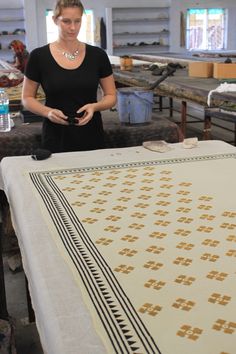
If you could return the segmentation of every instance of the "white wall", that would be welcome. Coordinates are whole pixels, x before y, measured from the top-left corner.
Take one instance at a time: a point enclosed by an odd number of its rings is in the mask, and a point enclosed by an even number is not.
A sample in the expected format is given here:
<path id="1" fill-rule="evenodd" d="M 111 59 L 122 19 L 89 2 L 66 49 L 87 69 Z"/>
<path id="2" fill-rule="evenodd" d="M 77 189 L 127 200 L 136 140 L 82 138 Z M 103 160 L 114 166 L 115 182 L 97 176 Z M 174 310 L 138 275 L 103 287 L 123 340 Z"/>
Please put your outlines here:
<path id="1" fill-rule="evenodd" d="M 24 0 L 25 6 L 25 11 L 27 27 L 26 29 L 27 35 L 27 46 L 28 50 L 32 50 L 34 48 L 38 46 L 44 45 L 46 42 L 46 30 L 45 32 L 46 25 L 45 10 L 54 8 L 55 0 Z M 105 21 L 105 7 L 144 7 L 148 6 L 152 7 L 159 6 L 169 6 L 172 0 L 81 0 L 85 8 L 94 10 L 95 22 L 97 17 L 103 17 Z"/>
<path id="2" fill-rule="evenodd" d="M 105 20 L 105 7 L 125 7 L 170 6 L 170 52 L 182 52 L 186 50 L 180 47 L 180 15 L 181 11 L 186 12 L 186 9 L 197 7 L 195 8 L 222 7 L 229 10 L 228 26 L 227 49 L 230 50 L 236 50 L 236 0 L 204 0 L 206 1 L 182 0 L 82 0 L 85 8 L 93 9 L 95 17 L 103 17 Z M 46 25 L 45 10 L 49 8 L 53 9 L 55 2 L 54 0 L 24 0 L 25 6 L 26 24 L 27 42 L 27 46 L 29 50 L 46 43 Z"/>

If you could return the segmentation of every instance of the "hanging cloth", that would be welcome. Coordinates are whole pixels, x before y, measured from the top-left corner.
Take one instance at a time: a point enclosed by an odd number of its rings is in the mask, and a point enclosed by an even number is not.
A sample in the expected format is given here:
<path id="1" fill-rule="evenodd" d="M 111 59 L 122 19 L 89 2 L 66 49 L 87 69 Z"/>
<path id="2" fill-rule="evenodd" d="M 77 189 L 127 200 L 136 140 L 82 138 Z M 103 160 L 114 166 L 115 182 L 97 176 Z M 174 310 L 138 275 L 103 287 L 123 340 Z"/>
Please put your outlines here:
<path id="1" fill-rule="evenodd" d="M 101 44 L 101 48 L 106 49 L 107 49 L 106 31 L 106 26 L 104 21 L 102 17 L 100 23 L 100 30 Z"/>

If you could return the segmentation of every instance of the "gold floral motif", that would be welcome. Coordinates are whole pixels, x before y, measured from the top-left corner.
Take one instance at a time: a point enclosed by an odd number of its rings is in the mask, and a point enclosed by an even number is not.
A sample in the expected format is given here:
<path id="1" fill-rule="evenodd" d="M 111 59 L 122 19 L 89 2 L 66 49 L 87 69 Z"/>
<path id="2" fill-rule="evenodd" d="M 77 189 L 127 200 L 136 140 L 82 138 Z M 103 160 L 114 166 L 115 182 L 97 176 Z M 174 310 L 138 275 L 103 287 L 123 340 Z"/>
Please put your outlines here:
<path id="1" fill-rule="evenodd" d="M 177 229 L 174 233 L 174 234 L 186 237 L 187 235 L 188 237 L 191 233 L 191 231 L 190 230 L 182 229 Z"/>
<path id="2" fill-rule="evenodd" d="M 162 266 L 163 268 L 163 264 L 161 263 L 156 262 L 152 261 L 149 261 L 145 263 L 143 267 L 146 268 L 153 270 L 159 270 Z"/>
<path id="3" fill-rule="evenodd" d="M 94 243 L 99 244 L 106 246 L 110 245 L 113 241 L 112 239 L 106 238 L 103 238 L 105 237 L 99 239 Z"/>
<path id="4" fill-rule="evenodd" d="M 71 187 L 67 187 L 61 190 L 69 192 L 71 192 L 75 190 L 76 189 Z"/>
<path id="5" fill-rule="evenodd" d="M 137 199 L 140 199 L 147 200 L 151 198 L 151 196 L 149 195 L 141 195 L 137 197 L 139 198 Z"/>
<path id="6" fill-rule="evenodd" d="M 116 215 L 110 215 L 106 217 L 106 220 L 117 221 L 121 219 L 121 217 Z"/>
<path id="7" fill-rule="evenodd" d="M 154 212 L 154 216 L 155 215 L 165 216 L 169 214 L 169 212 L 162 210 L 158 210 Z"/>
<path id="8" fill-rule="evenodd" d="M 227 241 L 232 242 L 236 242 L 236 235 L 230 235 L 227 237 Z"/>
<path id="9" fill-rule="evenodd" d="M 204 196 L 199 197 L 199 200 L 210 201 L 214 199 L 212 197 L 203 195 Z"/>
<path id="10" fill-rule="evenodd" d="M 189 339 L 194 341 L 198 340 L 203 331 L 202 329 L 195 327 L 193 327 L 189 325 L 183 325 L 177 333 L 178 336 L 183 337 L 187 337 Z"/>
<path id="11" fill-rule="evenodd" d="M 226 256 L 232 257 L 236 257 L 236 250 L 235 249 L 231 249 L 226 252 Z"/>
<path id="12" fill-rule="evenodd" d="M 166 198 L 172 195 L 170 193 L 166 193 L 160 192 L 162 193 L 157 194 L 157 197 L 162 197 Z"/>
<path id="13" fill-rule="evenodd" d="M 131 217 L 141 218 L 140 219 L 144 218 L 147 214 L 138 212 L 134 212 L 136 213 L 131 214 Z"/>
<path id="14" fill-rule="evenodd" d="M 121 193 L 125 193 L 129 194 L 133 192 L 135 190 L 126 188 L 124 189 L 123 190 L 122 188 Z"/>
<path id="15" fill-rule="evenodd" d="M 174 185 L 168 184 L 167 184 L 160 185 L 160 188 L 165 189 L 170 189 L 174 187 Z"/>
<path id="16" fill-rule="evenodd" d="M 92 194 L 91 193 L 87 193 L 83 192 L 84 193 L 80 193 L 78 196 L 78 197 L 82 197 L 87 198 L 91 196 Z"/>
<path id="17" fill-rule="evenodd" d="M 184 198 L 182 198 L 178 200 L 179 203 L 183 203 L 188 204 L 192 202 L 192 199 Z"/>
<path id="18" fill-rule="evenodd" d="M 194 244 L 187 243 L 183 242 L 180 242 L 176 247 L 176 248 L 188 250 L 192 250 L 192 249 L 194 246 Z"/>
<path id="19" fill-rule="evenodd" d="M 227 322 L 227 321 L 222 319 L 218 319 L 215 323 L 212 328 L 217 331 L 222 331 L 227 334 L 233 334 L 235 332 L 236 328 L 236 323 L 234 322 Z"/>
<path id="20" fill-rule="evenodd" d="M 162 220 L 158 220 L 153 224 L 166 227 L 172 222 L 168 221 Z"/>
<path id="21" fill-rule="evenodd" d="M 120 255 L 128 256 L 129 257 L 133 257 L 136 253 L 137 255 L 138 251 L 133 249 L 125 248 L 118 252 Z"/>
<path id="22" fill-rule="evenodd" d="M 141 180 L 141 183 L 145 183 L 149 184 L 154 182 L 154 180 L 152 179 L 145 179 Z"/>
<path id="23" fill-rule="evenodd" d="M 177 193 L 177 194 L 182 195 L 186 195 L 190 194 L 190 192 L 185 190 L 179 190 Z"/>
<path id="24" fill-rule="evenodd" d="M 163 177 L 159 179 L 161 180 L 159 181 L 167 181 L 167 182 L 172 180 L 172 178 L 168 177 Z"/>
<path id="25" fill-rule="evenodd" d="M 90 181 L 88 182 L 92 182 L 96 183 L 102 180 L 99 178 L 92 178 L 88 180 Z"/>
<path id="26" fill-rule="evenodd" d="M 222 223 L 220 226 L 220 227 L 226 229 L 224 228 L 231 230 L 236 228 L 236 224 L 226 223 Z"/>
<path id="27" fill-rule="evenodd" d="M 151 246 L 146 249 L 147 253 L 148 252 L 156 254 L 159 254 L 165 250 L 163 247 L 158 247 L 154 245 Z"/>
<path id="28" fill-rule="evenodd" d="M 204 253 L 201 257 L 200 259 L 207 261 L 214 262 L 216 262 L 219 258 L 219 256 L 217 255 L 212 254 L 208 253 Z"/>
<path id="29" fill-rule="evenodd" d="M 176 209 L 177 212 L 188 213 L 192 210 L 189 208 L 180 207 Z"/>
<path id="30" fill-rule="evenodd" d="M 121 240 L 129 242 L 134 242 L 138 240 L 139 238 L 136 236 L 128 235 L 126 235 L 122 237 Z"/>
<path id="31" fill-rule="evenodd" d="M 89 190 L 91 190 L 95 188 L 95 186 L 90 185 L 86 185 L 82 187 L 82 189 Z"/>
<path id="32" fill-rule="evenodd" d="M 179 275 L 175 280 L 175 282 L 180 284 L 189 286 L 193 284 L 192 283 L 197 279 L 194 277 L 183 275 Z"/>
<path id="33" fill-rule="evenodd" d="M 188 187 L 192 186 L 192 183 L 188 182 L 182 182 L 178 185 L 181 186 Z"/>
<path id="34" fill-rule="evenodd" d="M 129 197 L 121 197 L 117 199 L 118 201 L 127 202 L 132 198 Z"/>
<path id="35" fill-rule="evenodd" d="M 150 205 L 146 203 L 147 204 L 143 203 L 137 203 L 139 204 L 135 204 L 134 207 L 139 208 L 143 208 L 143 209 L 148 207 Z"/>
<path id="36" fill-rule="evenodd" d="M 85 202 L 75 201 L 77 202 L 73 202 L 72 205 L 75 206 L 81 207 L 87 204 Z"/>
<path id="37" fill-rule="evenodd" d="M 120 205 L 116 205 L 118 206 L 115 206 L 111 209 L 118 211 L 123 211 L 127 209 L 127 207 Z"/>
<path id="38" fill-rule="evenodd" d="M 177 222 L 190 224 L 193 220 L 193 218 L 181 217 L 178 219 L 177 218 Z"/>
<path id="39" fill-rule="evenodd" d="M 162 206 L 168 206 L 172 203 L 165 201 L 159 201 L 155 204 L 157 205 Z"/>
<path id="40" fill-rule="evenodd" d="M 214 293 L 208 298 L 208 302 L 215 304 L 217 304 L 225 306 L 231 301 L 231 297 L 226 295 L 223 295 L 218 293 Z"/>
<path id="41" fill-rule="evenodd" d="M 201 226 L 197 228 L 197 231 L 206 233 L 210 233 L 214 230 L 213 227 L 212 227 L 201 225 Z"/>
<path id="42" fill-rule="evenodd" d="M 102 191 L 98 193 L 98 195 L 102 195 L 107 196 L 113 193 L 109 192 L 110 191 Z"/>
<path id="43" fill-rule="evenodd" d="M 113 188 L 117 185 L 113 183 L 107 183 L 102 186 L 104 187 L 109 188 Z"/>
<path id="44" fill-rule="evenodd" d="M 167 233 L 160 232 L 154 231 L 156 232 L 152 232 L 149 236 L 149 237 L 158 239 L 162 239 L 167 236 Z"/>
<path id="45" fill-rule="evenodd" d="M 216 247 L 221 243 L 217 240 L 211 239 L 205 239 L 202 243 L 203 245 L 212 247 Z"/>
<path id="46" fill-rule="evenodd" d="M 156 305 L 149 303 L 145 303 L 139 310 L 140 313 L 146 313 L 151 316 L 155 316 L 159 314 L 158 313 L 162 310 L 162 307 L 158 305 Z"/>
<path id="47" fill-rule="evenodd" d="M 215 215 L 203 214 L 200 216 L 200 219 L 205 220 L 211 221 L 215 219 Z"/>
<path id="48" fill-rule="evenodd" d="M 134 267 L 132 266 L 130 266 L 122 264 L 120 265 L 114 269 L 114 271 L 125 274 L 128 274 L 134 270 Z"/>
<path id="49" fill-rule="evenodd" d="M 92 213 L 101 213 L 105 211 L 105 209 L 99 208 L 94 208 L 89 211 Z"/>
<path id="50" fill-rule="evenodd" d="M 95 204 L 103 204 L 107 203 L 107 200 L 103 199 L 96 199 L 96 200 L 92 202 Z"/>
<path id="51" fill-rule="evenodd" d="M 142 224 L 133 223 L 128 226 L 128 227 L 132 229 L 141 229 L 146 225 Z"/>
<path id="52" fill-rule="evenodd" d="M 211 205 L 207 205 L 201 204 L 196 208 L 203 210 L 208 210 L 212 209 L 212 206 Z"/>
<path id="53" fill-rule="evenodd" d="M 172 174 L 172 171 L 168 170 L 164 170 L 160 172 L 160 174 L 164 174 L 167 175 Z"/>
<path id="54" fill-rule="evenodd" d="M 188 266 L 192 263 L 192 259 L 182 257 L 178 257 L 172 262 L 177 265 Z"/>
<path id="55" fill-rule="evenodd" d="M 99 220 L 97 219 L 93 219 L 95 218 L 86 217 L 88 218 L 82 219 L 82 222 L 90 224 L 93 224 Z"/>
<path id="56" fill-rule="evenodd" d="M 172 305 L 172 307 L 177 308 L 175 309 L 180 309 L 184 311 L 189 311 L 193 308 L 196 303 L 192 301 L 181 298 L 176 299 L 175 301 Z"/>
<path id="57" fill-rule="evenodd" d="M 166 282 L 155 280 L 157 279 L 150 279 L 143 285 L 147 288 L 151 288 L 156 290 L 160 290 L 165 286 Z"/>
<path id="58" fill-rule="evenodd" d="M 212 279 L 220 281 L 224 281 L 228 275 L 227 273 L 216 271 L 212 271 L 208 273 L 206 277 L 209 279 Z"/>
<path id="59" fill-rule="evenodd" d="M 236 212 L 232 212 L 226 211 L 222 213 L 222 216 L 231 218 L 235 218 L 236 216 Z"/>

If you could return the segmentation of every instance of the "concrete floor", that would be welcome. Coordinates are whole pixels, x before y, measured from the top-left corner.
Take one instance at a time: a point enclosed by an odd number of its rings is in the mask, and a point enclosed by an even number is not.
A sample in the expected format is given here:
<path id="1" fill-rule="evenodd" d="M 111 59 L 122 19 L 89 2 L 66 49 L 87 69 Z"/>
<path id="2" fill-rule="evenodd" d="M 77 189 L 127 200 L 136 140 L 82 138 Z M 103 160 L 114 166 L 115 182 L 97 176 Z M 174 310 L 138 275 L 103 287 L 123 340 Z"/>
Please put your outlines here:
<path id="1" fill-rule="evenodd" d="M 35 323 L 28 323 L 28 314 L 26 296 L 25 279 L 23 269 L 13 272 L 9 269 L 8 263 L 8 259 L 9 255 L 4 254 L 3 261 L 4 261 L 5 281 L 7 300 L 8 312 L 11 317 L 12 318 L 15 330 L 14 334 L 17 354 L 43 354 L 43 351 L 41 347 L 40 341 Z M 14 253 L 15 255 L 18 253 Z"/>
<path id="2" fill-rule="evenodd" d="M 16 272 L 12 272 L 9 268 L 8 261 L 9 263 L 9 252 L 5 252 L 4 255 L 5 277 L 8 309 L 9 315 L 12 317 L 15 324 L 15 337 L 17 352 L 17 354 L 43 354 L 43 350 L 42 350 L 39 337 L 35 323 L 29 323 L 27 317 L 28 313 L 27 310 L 26 293 L 24 273 L 21 268 Z M 198 117 L 201 121 L 199 123 L 187 124 L 187 137 L 197 136 L 200 140 L 202 137 L 202 132 L 203 126 L 202 121 L 203 113 L 199 107 L 193 107 L 188 108 L 188 113 Z M 227 141 L 233 138 L 233 133 L 224 131 L 224 130 L 217 128 L 213 128 L 213 138 L 219 139 Z M 171 120 L 178 122 L 180 121 L 180 115 L 176 110 Z M 168 117 L 168 110 L 163 110 L 162 114 L 156 110 L 155 114 Z M 104 114 L 109 114 L 118 115 L 118 113 L 109 111 Z M 177 111 L 179 107 L 177 102 L 174 107 Z M 19 252 L 15 251 L 14 253 L 19 255 Z"/>

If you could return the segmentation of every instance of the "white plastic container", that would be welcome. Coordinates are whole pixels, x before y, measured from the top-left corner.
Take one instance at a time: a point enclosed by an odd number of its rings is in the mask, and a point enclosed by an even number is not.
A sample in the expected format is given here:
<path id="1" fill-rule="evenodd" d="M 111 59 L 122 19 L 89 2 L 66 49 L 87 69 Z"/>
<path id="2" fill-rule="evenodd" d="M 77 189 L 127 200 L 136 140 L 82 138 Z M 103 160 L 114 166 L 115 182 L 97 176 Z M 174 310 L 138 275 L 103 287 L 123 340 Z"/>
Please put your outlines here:
<path id="1" fill-rule="evenodd" d="M 7 94 L 3 88 L 0 88 L 0 132 L 9 132 L 11 129 L 11 123 L 9 111 L 9 99 Z"/>

